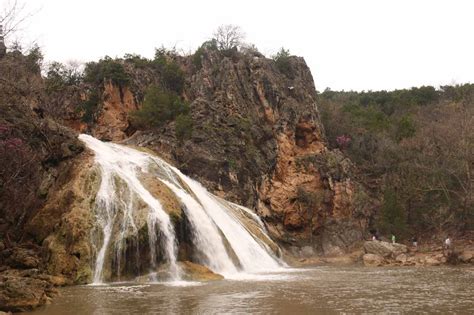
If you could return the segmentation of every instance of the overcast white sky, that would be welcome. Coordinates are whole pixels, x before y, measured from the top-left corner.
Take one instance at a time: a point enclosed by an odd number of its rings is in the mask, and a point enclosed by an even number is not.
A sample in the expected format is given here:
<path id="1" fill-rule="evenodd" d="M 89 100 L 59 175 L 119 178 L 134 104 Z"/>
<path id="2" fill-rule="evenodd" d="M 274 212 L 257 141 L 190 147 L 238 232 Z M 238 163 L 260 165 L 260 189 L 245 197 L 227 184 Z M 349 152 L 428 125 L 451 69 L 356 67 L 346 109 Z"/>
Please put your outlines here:
<path id="1" fill-rule="evenodd" d="M 442 1 L 430 0 L 358 0 L 308 1 L 292 0 L 236 0 L 232 1 L 190 0 L 147 1 L 143 0 L 35 0 L 26 2 L 31 10 L 40 9 L 25 29 L 30 39 L 36 40 L 43 49 L 47 60 L 65 61 L 70 60 L 89 61 L 108 55 L 114 57 L 129 52 L 151 57 L 155 47 L 175 45 L 185 51 L 192 51 L 211 36 L 214 30 L 221 24 L 237 24 L 245 31 L 247 41 L 253 43 L 267 56 L 273 54 L 283 45 L 296 55 L 303 56 L 310 67 L 318 90 L 329 87 L 335 90 L 370 90 L 404 88 L 414 86 L 474 82 L 474 1 L 450 0 Z"/>

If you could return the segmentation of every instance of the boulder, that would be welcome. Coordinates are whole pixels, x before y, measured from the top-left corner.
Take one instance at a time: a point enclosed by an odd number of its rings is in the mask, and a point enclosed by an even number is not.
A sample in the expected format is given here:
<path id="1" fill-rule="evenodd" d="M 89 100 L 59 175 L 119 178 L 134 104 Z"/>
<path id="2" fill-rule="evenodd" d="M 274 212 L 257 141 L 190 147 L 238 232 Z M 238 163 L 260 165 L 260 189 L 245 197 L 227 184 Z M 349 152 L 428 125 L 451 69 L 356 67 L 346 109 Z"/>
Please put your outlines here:
<path id="1" fill-rule="evenodd" d="M 22 277 L 10 275 L 0 275 L 0 311 L 6 311 L 19 312 L 31 310 L 36 307 L 48 303 L 55 291 L 51 284 L 46 281 L 29 277 Z"/>
<path id="2" fill-rule="evenodd" d="M 395 259 L 398 263 L 399 262 L 403 264 L 407 262 L 407 255 L 403 253 L 401 254 L 399 254 L 398 257 L 397 255 Z"/>
<path id="3" fill-rule="evenodd" d="M 380 255 L 376 254 L 372 254 L 368 253 L 368 254 L 363 255 L 363 261 L 365 266 L 381 266 L 385 263 L 384 258 Z"/>
<path id="4" fill-rule="evenodd" d="M 386 258 L 390 257 L 394 258 L 403 253 L 407 253 L 407 246 L 400 244 L 396 244 L 398 243 L 393 244 L 388 242 L 380 241 L 366 241 L 364 244 L 364 249 L 366 253 L 371 254 L 376 254 Z"/>
<path id="5" fill-rule="evenodd" d="M 458 257 L 459 261 L 465 263 L 474 262 L 474 251 L 464 250 Z"/>
<path id="6" fill-rule="evenodd" d="M 183 272 L 183 279 L 191 281 L 212 281 L 225 279 L 222 275 L 214 273 L 213 271 L 206 267 L 202 265 L 190 262 L 190 261 L 179 262 L 179 264 Z"/>

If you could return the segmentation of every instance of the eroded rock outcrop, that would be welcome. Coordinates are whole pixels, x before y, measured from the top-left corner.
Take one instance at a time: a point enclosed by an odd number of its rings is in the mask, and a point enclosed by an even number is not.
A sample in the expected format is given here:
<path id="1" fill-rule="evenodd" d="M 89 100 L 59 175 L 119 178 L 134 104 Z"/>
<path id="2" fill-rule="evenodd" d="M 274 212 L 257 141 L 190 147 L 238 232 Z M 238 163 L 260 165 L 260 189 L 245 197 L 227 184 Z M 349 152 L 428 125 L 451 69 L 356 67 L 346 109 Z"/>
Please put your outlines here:
<path id="1" fill-rule="evenodd" d="M 132 111 L 138 108 L 134 96 L 129 87 L 114 86 L 110 81 L 104 85 L 104 91 L 102 95 L 102 106 L 96 121 L 91 131 L 92 135 L 102 140 L 111 141 L 119 141 L 125 139 L 127 136 L 126 132 L 130 125 L 128 118 L 128 114 Z"/>

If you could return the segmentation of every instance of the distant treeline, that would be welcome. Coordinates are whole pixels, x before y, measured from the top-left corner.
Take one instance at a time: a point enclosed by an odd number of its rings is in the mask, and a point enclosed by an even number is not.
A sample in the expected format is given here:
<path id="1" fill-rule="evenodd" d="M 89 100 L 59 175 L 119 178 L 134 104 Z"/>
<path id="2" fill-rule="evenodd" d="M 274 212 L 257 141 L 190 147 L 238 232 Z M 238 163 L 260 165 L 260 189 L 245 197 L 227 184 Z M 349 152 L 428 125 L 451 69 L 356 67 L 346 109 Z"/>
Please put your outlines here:
<path id="1" fill-rule="evenodd" d="M 358 167 L 362 181 L 369 187 L 374 197 L 382 201 L 373 225 L 385 232 L 408 236 L 421 231 L 432 231 L 437 233 L 453 229 L 461 231 L 473 229 L 474 205 L 474 83 L 451 86 L 441 86 L 438 90 L 431 86 L 391 91 L 345 92 L 326 90 L 319 94 L 319 107 L 330 147 L 342 149 Z"/>

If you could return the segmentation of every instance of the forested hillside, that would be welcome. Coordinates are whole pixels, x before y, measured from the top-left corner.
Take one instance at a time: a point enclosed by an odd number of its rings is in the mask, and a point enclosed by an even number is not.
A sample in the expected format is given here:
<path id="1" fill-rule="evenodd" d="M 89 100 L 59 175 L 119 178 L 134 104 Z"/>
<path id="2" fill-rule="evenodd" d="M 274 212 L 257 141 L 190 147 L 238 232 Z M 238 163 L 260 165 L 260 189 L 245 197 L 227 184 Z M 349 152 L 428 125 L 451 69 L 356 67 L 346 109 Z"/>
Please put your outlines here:
<path id="1" fill-rule="evenodd" d="M 404 90 L 368 92 L 338 92 L 327 89 L 319 95 L 319 107 L 330 147 L 339 148 L 346 153 L 359 169 L 361 178 L 370 188 L 371 193 L 381 201 L 375 226 L 381 228 L 384 233 L 396 233 L 407 236 L 423 232 L 437 233 L 450 230 L 460 232 L 473 228 L 474 209 L 473 186 L 474 148 L 474 83 L 454 86 L 443 86 L 438 89 L 428 86 Z"/>

